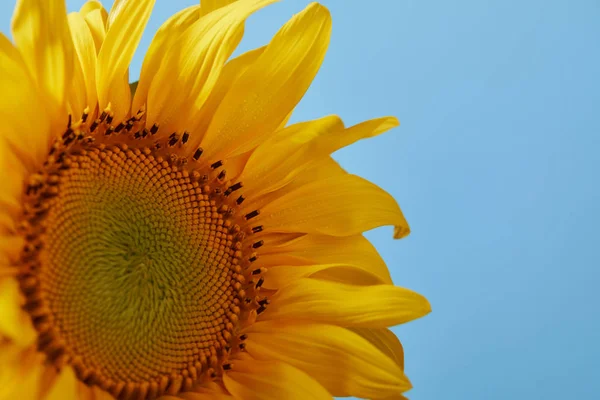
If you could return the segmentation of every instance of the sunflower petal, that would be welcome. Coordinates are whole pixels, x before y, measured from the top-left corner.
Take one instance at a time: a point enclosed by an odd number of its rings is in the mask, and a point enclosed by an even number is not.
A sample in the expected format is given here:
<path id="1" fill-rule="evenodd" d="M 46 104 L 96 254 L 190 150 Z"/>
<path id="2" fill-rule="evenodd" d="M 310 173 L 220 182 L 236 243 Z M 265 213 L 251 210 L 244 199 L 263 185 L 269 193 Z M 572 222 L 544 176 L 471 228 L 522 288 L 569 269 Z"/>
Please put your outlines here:
<path id="1" fill-rule="evenodd" d="M 10 171 L 22 171 L 22 168 L 16 168 L 15 155 L 27 166 L 29 170 L 33 170 L 46 155 L 51 130 L 50 121 L 45 105 L 42 101 L 19 52 L 5 36 L 0 33 L 0 85 L 3 94 L 0 98 L 0 118 L 2 122 L 2 129 L 0 133 L 0 161 L 3 168 L 10 166 Z M 17 181 L 21 181 L 22 175 L 12 177 Z M 3 181 L 0 185 L 6 185 L 9 183 Z M 8 181 L 14 181 L 9 176 Z"/>
<path id="2" fill-rule="evenodd" d="M 80 14 L 84 17 L 85 21 L 89 28 L 95 43 L 96 54 L 99 54 L 101 48 L 105 38 L 106 34 L 108 16 L 108 12 L 102 7 L 101 3 L 94 1 L 88 1 L 80 10 Z"/>
<path id="3" fill-rule="evenodd" d="M 28 316 L 21 308 L 20 291 L 16 280 L 12 278 L 0 278 L 0 337 L 4 336 L 9 338 L 22 347 L 32 344 L 35 339 L 36 335 Z"/>
<path id="4" fill-rule="evenodd" d="M 68 16 L 69 25 L 79 65 L 84 78 L 85 98 L 85 105 L 91 110 L 95 110 L 97 102 L 96 79 L 96 69 L 97 57 L 95 49 L 94 39 L 88 25 L 81 13 L 70 13 Z"/>
<path id="5" fill-rule="evenodd" d="M 184 9 L 175 14 L 166 21 L 159 29 L 155 35 L 145 56 L 138 85 L 135 92 L 132 109 L 135 111 L 139 110 L 146 103 L 149 89 L 164 60 L 165 54 L 168 50 L 180 40 L 181 34 L 195 22 L 200 18 L 200 6 L 193 6 Z"/>
<path id="6" fill-rule="evenodd" d="M 264 313 L 259 316 L 259 320 L 290 319 L 304 319 L 317 322 L 325 322 L 348 327 L 359 327 L 382 328 L 408 322 L 428 314 L 431 310 L 429 303 L 426 298 L 410 290 L 390 285 L 358 286 L 320 280 L 303 278 L 292 282 L 273 296 L 271 300 L 271 304 Z"/>
<path id="7" fill-rule="evenodd" d="M 347 236 L 357 234 L 380 226 L 389 225 L 395 225 L 395 238 L 402 238 L 410 232 L 409 227 L 399 207 L 393 197 L 375 185 L 354 175 L 347 174 L 316 181 L 293 190 L 265 205 L 260 211 L 259 220 L 269 232 L 297 232 L 325 234 L 335 236 Z M 320 195 L 315 199 L 315 193 Z"/>
<path id="8" fill-rule="evenodd" d="M 201 4 L 202 8 L 201 11 L 203 15 L 207 14 L 216 10 L 220 8 L 228 5 L 238 0 L 201 0 Z"/>
<path id="9" fill-rule="evenodd" d="M 256 323 L 244 332 L 248 334 L 246 349 L 251 356 L 263 360 L 277 360 L 291 365 L 311 375 L 334 396 L 354 396 L 362 398 L 381 397 L 409 390 L 411 386 L 401 369 L 395 362 L 358 334 L 338 326 L 286 321 L 267 321 Z"/>
<path id="10" fill-rule="evenodd" d="M 375 285 L 384 283 L 368 269 L 368 267 L 356 265 L 347 265 L 335 263 L 333 264 L 321 264 L 296 266 L 292 265 L 278 265 L 269 269 L 263 287 L 269 289 L 277 289 L 285 286 L 290 282 L 302 278 L 311 277 L 317 279 L 321 279 L 351 284 L 362 285 Z"/>
<path id="11" fill-rule="evenodd" d="M 276 129 L 296 105 L 309 87 L 321 64 L 328 46 L 331 29 L 331 19 L 327 9 L 313 2 L 302 12 L 291 19 L 275 36 L 260 57 L 234 84 L 223 100 L 216 112 L 202 143 L 208 161 L 242 153 L 255 147 Z"/>
<path id="12" fill-rule="evenodd" d="M 54 123 L 59 123 L 62 117 L 61 108 L 64 104 L 68 92 L 72 83 L 74 56 L 74 51 L 67 21 L 66 7 L 64 0 L 18 0 L 12 22 L 12 30 L 14 39 L 32 76 L 49 100 L 47 106 L 50 110 Z"/>
<path id="13" fill-rule="evenodd" d="M 209 96 L 195 118 L 194 128 L 191 131 L 195 133 L 190 139 L 190 148 L 191 152 L 195 151 L 202 140 L 204 133 L 208 128 L 214 114 L 233 84 L 258 58 L 264 51 L 265 47 L 261 47 L 244 53 L 225 64 L 219 77 Z"/>
<path id="14" fill-rule="evenodd" d="M 72 368 L 69 367 L 63 368 L 53 384 L 49 389 L 48 394 L 43 398 L 46 400 L 77 400 L 80 398 L 78 394 L 78 381 Z"/>
<path id="15" fill-rule="evenodd" d="M 389 271 L 385 263 L 373 245 L 363 235 L 356 235 L 344 237 L 335 237 L 324 235 L 314 235 L 308 234 L 280 245 L 273 245 L 269 239 L 264 240 L 269 244 L 260 255 L 261 265 L 267 267 L 279 265 L 300 265 L 337 263 L 364 267 L 380 279 L 382 283 L 392 283 Z"/>
<path id="16" fill-rule="evenodd" d="M 240 178 L 244 183 L 244 191 L 251 196 L 254 192 L 265 193 L 278 189 L 290 182 L 294 177 L 302 171 L 302 167 L 321 154 L 315 153 L 319 138 L 336 131 L 342 131 L 344 127 L 340 118 L 336 116 L 329 116 L 316 120 L 294 124 L 278 132 L 255 150 L 249 160 Z"/>
<path id="17" fill-rule="evenodd" d="M 404 371 L 404 352 L 403 347 L 399 340 L 393 332 L 388 329 L 357 328 L 356 328 L 347 328 L 364 338 L 393 360 Z"/>
<path id="18" fill-rule="evenodd" d="M 130 105 L 130 95 L 128 77 L 128 68 L 153 8 L 155 0 L 140 0 L 136 1 L 116 1 L 109 16 L 107 33 L 99 53 L 96 74 L 98 96 L 100 109 L 105 109 L 110 103 L 114 116 L 115 123 L 119 122 L 129 113 Z"/>
<path id="19" fill-rule="evenodd" d="M 171 52 L 164 55 L 167 61 L 160 69 L 152 81 L 148 95 L 148 115 L 147 124 L 151 125 L 160 122 L 165 132 L 180 131 L 190 127 L 190 120 L 204 104 L 216 82 L 223 66 L 242 39 L 244 21 L 254 12 L 277 0 L 240 0 L 234 5 L 223 7 L 201 18 L 187 29 L 180 38 L 181 45 L 174 46 Z"/>
<path id="20" fill-rule="evenodd" d="M 319 400 L 332 399 L 331 395 L 316 381 L 310 376 L 290 365 L 279 362 L 267 362 L 251 360 L 236 360 L 233 364 L 233 369 L 224 375 L 223 381 L 227 389 L 236 399 L 243 400 Z"/>

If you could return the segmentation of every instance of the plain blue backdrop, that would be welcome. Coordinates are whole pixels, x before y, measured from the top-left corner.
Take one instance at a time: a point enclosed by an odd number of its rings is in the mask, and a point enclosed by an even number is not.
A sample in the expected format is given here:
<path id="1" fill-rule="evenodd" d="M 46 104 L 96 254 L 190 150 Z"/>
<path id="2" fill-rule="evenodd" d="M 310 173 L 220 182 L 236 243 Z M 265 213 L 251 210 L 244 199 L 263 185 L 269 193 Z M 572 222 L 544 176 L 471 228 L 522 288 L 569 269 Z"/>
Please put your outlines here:
<path id="1" fill-rule="evenodd" d="M 329 53 L 318 76 L 294 115 L 294 122 L 336 113 L 349 125 L 381 115 L 397 115 L 403 124 L 397 130 L 338 152 L 336 158 L 350 171 L 374 181 L 397 197 L 413 229 L 410 238 L 393 242 L 390 227 L 368 233 L 388 263 L 395 282 L 427 295 L 434 309 L 426 318 L 394 329 L 406 347 L 406 370 L 415 388 L 408 394 L 412 400 L 467 399 L 600 399 L 599 251 L 600 227 L 599 151 L 600 61 L 600 1 L 506 1 L 323 0 L 333 15 L 333 33 Z M 285 0 L 250 17 L 242 50 L 262 46 L 289 17 L 309 3 L 304 0 Z M 172 14 L 195 0 L 159 0 L 131 70 L 136 81 L 144 54 L 157 27 Z M 2 0 L 0 7 L 0 31 L 8 34 L 14 0 Z M 67 1 L 70 11 L 80 8 L 82 0 Z"/>

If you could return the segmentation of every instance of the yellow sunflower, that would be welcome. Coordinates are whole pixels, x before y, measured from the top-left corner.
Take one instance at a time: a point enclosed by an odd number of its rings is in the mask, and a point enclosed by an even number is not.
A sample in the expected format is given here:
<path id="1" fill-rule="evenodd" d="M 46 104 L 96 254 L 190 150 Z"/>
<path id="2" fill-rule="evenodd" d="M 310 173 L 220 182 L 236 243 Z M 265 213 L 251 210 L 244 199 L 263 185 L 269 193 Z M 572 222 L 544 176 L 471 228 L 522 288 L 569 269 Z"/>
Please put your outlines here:
<path id="1" fill-rule="evenodd" d="M 380 188 L 343 170 L 329 154 L 360 139 L 375 136 L 399 124 L 393 116 L 375 119 L 347 128 L 336 115 L 286 126 L 287 120 L 318 71 L 329 43 L 331 20 L 327 9 L 313 2 L 283 26 L 269 44 L 228 60 L 241 39 L 246 17 L 275 0 L 206 0 L 171 17 L 158 31 L 145 58 L 137 90 L 130 92 L 128 68 L 154 4 L 154 0 L 117 0 L 109 13 L 95 0 L 67 16 L 64 0 L 18 0 L 12 23 L 13 42 L 0 34 L 0 399 L 32 399 L 324 399 L 340 396 L 393 400 L 411 387 L 404 371 L 402 345 L 387 328 L 425 315 L 431 309 L 425 297 L 393 285 L 383 260 L 361 233 L 381 225 L 394 225 L 394 238 L 406 236 L 410 230 L 395 200 Z"/>

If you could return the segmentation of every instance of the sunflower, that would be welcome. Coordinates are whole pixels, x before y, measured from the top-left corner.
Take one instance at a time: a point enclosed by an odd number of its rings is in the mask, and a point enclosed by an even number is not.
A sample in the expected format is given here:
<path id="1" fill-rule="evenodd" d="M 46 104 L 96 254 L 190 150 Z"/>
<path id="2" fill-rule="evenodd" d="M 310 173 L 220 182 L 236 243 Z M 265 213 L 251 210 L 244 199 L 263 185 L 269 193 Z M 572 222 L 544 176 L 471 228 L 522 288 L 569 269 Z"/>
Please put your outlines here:
<path id="1" fill-rule="evenodd" d="M 0 34 L 0 172 L 0 399 L 324 399 L 343 395 L 375 399 L 399 399 L 411 386 L 404 373 L 403 347 L 388 327 L 421 317 L 431 310 L 425 297 L 393 285 L 385 263 L 362 233 L 381 225 L 393 225 L 395 238 L 405 237 L 410 231 L 397 202 L 380 188 L 343 170 L 330 156 L 337 149 L 397 126 L 393 116 L 375 119 L 347 128 L 336 115 L 289 125 L 288 119 L 320 67 L 329 42 L 331 22 L 327 9 L 313 2 L 281 28 L 268 45 L 229 59 L 241 39 L 246 17 L 275 0 L 207 0 L 173 15 L 158 31 L 145 58 L 137 88 L 130 90 L 128 68 L 152 9 L 154 0 L 117 0 L 109 13 L 96 1 L 89 1 L 79 11 L 67 15 L 64 0 L 18 0 L 12 23 L 13 42 Z"/>

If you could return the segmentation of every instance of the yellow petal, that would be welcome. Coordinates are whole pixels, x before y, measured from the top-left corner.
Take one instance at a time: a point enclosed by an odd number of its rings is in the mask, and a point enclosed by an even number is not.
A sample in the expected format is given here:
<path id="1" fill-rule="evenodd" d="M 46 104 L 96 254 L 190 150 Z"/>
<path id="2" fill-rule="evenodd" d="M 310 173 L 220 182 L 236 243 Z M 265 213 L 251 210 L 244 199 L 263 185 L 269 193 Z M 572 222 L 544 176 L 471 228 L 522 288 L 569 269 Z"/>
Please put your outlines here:
<path id="1" fill-rule="evenodd" d="M 0 85 L 3 94 L 0 98 L 0 118 L 2 122 L 2 129 L 0 133 L 0 162 L 7 163 L 12 169 L 4 169 L 18 174 L 21 169 L 17 167 L 12 153 L 20 158 L 18 159 L 32 172 L 46 156 L 51 130 L 50 120 L 44 102 L 40 99 L 38 91 L 19 53 L 5 36 L 0 33 Z M 8 165 L 1 165 L 5 168 Z"/>
<path id="2" fill-rule="evenodd" d="M 52 118 L 55 123 L 66 123 L 67 119 L 66 115 L 62 115 L 66 97 L 72 83 L 72 79 L 74 60 L 74 51 L 67 21 L 66 9 L 64 0 L 18 0 L 12 22 L 12 30 L 14 39 L 32 76 L 49 100 L 47 106 L 50 110 Z"/>
<path id="3" fill-rule="evenodd" d="M 223 381 L 227 389 L 236 399 L 243 400 L 332 400 L 331 396 L 320 384 L 307 374 L 288 364 L 273 361 L 269 362 L 250 360 L 235 360 L 233 364 L 233 369 L 224 375 Z"/>
<path id="4" fill-rule="evenodd" d="M 81 8 L 80 13 L 84 18 L 94 40 L 96 50 L 96 54 L 99 54 L 106 35 L 108 15 L 107 11 L 102 6 L 102 5 L 94 1 L 90 1 Z"/>
<path id="5" fill-rule="evenodd" d="M 351 236 L 383 225 L 393 225 L 395 229 L 394 238 L 400 238 L 405 236 L 410 232 L 409 227 L 398 205 L 392 196 L 377 186 L 357 176 L 346 174 L 312 182 L 291 191 L 267 204 L 260 210 L 260 214 L 256 221 L 263 225 L 266 231 L 273 232 L 297 232 L 325 234 L 335 236 Z"/>
<path id="6" fill-rule="evenodd" d="M 376 136 L 385 132 L 395 127 L 399 126 L 399 122 L 396 117 L 392 117 L 388 116 L 365 121 L 340 132 L 336 132 L 335 134 L 322 137 L 320 145 L 321 149 L 329 154 L 339 149 L 350 145 L 359 140 Z"/>
<path id="7" fill-rule="evenodd" d="M 185 31 L 180 38 L 181 44 L 177 44 L 164 55 L 166 61 L 161 67 L 151 83 L 148 97 L 147 124 L 160 123 L 164 132 L 181 131 L 190 127 L 191 123 L 190 118 L 199 111 L 207 99 L 217 80 L 223 66 L 242 39 L 244 22 L 253 12 L 277 0 L 241 0 L 233 4 L 219 9 L 202 17 Z"/>
<path id="8" fill-rule="evenodd" d="M 383 284 L 382 280 L 369 271 L 368 266 L 360 265 L 348 265 L 337 263 L 331 264 L 299 265 L 279 265 L 269 268 L 263 287 L 269 289 L 277 289 L 285 286 L 295 280 L 308 277 L 358 285 L 372 285 Z"/>
<path id="9" fill-rule="evenodd" d="M 204 15 L 214 11 L 220 8 L 230 4 L 236 1 L 237 0 L 201 0 L 201 4 L 202 8 L 201 11 L 203 16 Z"/>
<path id="10" fill-rule="evenodd" d="M 49 390 L 49 392 L 46 397 L 43 398 L 46 400 L 79 400 L 78 391 L 78 381 L 72 368 L 66 366 L 60 373 Z"/>
<path id="11" fill-rule="evenodd" d="M 42 376 L 46 370 L 44 363 L 44 355 L 36 351 L 35 346 L 25 350 L 19 347 L 9 344 L 0 344 L 0 399 L 6 400 L 19 399 L 35 400 L 39 398 L 40 390 L 40 383 Z"/>
<path id="12" fill-rule="evenodd" d="M 362 398 L 373 397 L 381 397 L 408 390 L 412 387 L 400 367 L 376 347 L 359 335 L 346 329 L 332 325 L 283 321 L 256 322 L 247 331 L 246 349 L 251 356 L 263 360 L 277 360 L 291 365 L 311 375 L 334 396 L 354 396 Z"/>
<path id="13" fill-rule="evenodd" d="M 260 254 L 261 265 L 267 267 L 279 265 L 295 265 L 326 264 L 335 263 L 360 266 L 367 269 L 384 283 L 392 283 L 388 268 L 374 246 L 362 235 L 356 235 L 345 237 L 335 237 L 324 235 L 313 235 L 307 234 L 288 242 L 278 245 L 273 245 L 271 238 L 265 238 L 265 243 L 269 243 Z"/>
<path id="14" fill-rule="evenodd" d="M 352 331 L 363 337 L 389 357 L 404 371 L 404 352 L 403 347 L 399 340 L 393 332 L 388 329 L 357 328 L 356 328 L 348 328 Z"/>
<path id="15" fill-rule="evenodd" d="M 262 54 L 234 84 L 223 100 L 216 112 L 202 143 L 208 160 L 243 153 L 255 147 L 275 130 L 294 108 L 308 88 L 321 64 L 328 46 L 331 28 L 331 19 L 327 9 L 313 2 L 302 12 L 294 17 L 278 32 Z"/>
<path id="16" fill-rule="evenodd" d="M 139 0 L 135 1 L 116 1 L 109 17 L 107 33 L 99 53 L 96 74 L 98 98 L 100 109 L 105 109 L 109 103 L 114 114 L 115 124 L 121 121 L 129 113 L 130 105 L 130 94 L 127 76 L 128 68 L 151 13 L 155 0 Z"/>
<path id="17" fill-rule="evenodd" d="M 255 150 L 249 160 L 240 178 L 244 185 L 244 192 L 251 197 L 255 192 L 266 193 L 283 187 L 302 171 L 303 167 L 315 158 L 324 155 L 318 152 L 319 138 L 337 131 L 342 131 L 344 127 L 340 118 L 336 116 L 328 116 L 320 119 L 294 124 L 278 132 Z"/>
<path id="18" fill-rule="evenodd" d="M 32 344 L 36 337 L 36 334 L 28 316 L 21 308 L 21 296 L 17 281 L 13 278 L 0 278 L 0 337 L 4 336 L 10 338 L 16 344 L 22 347 Z"/>
<path id="19" fill-rule="evenodd" d="M 211 121 L 214 114 L 233 84 L 258 58 L 264 51 L 265 47 L 261 47 L 247 52 L 233 59 L 225 64 L 219 77 L 208 98 L 198 113 L 194 126 L 191 130 L 194 134 L 190 138 L 189 147 L 192 154 L 199 145 Z"/>
<path id="20" fill-rule="evenodd" d="M 92 110 L 95 110 L 97 102 L 96 81 L 96 71 L 97 55 L 96 53 L 94 39 L 88 25 L 81 13 L 69 13 L 68 20 L 77 58 L 84 80 L 85 96 L 85 100 L 84 104 Z"/>
<path id="21" fill-rule="evenodd" d="M 148 90 L 152 82 L 164 60 L 165 54 L 170 49 L 179 42 L 181 34 L 195 22 L 199 19 L 200 13 L 199 14 L 200 6 L 192 6 L 180 11 L 168 19 L 159 29 L 155 35 L 145 56 L 137 88 L 136 89 L 132 109 L 136 113 L 147 102 Z"/>
<path id="22" fill-rule="evenodd" d="M 0 170 L 10 172 L 3 175 L 3 177 L 0 181 L 0 235 L 11 232 L 6 224 L 11 225 L 21 212 L 21 207 L 20 198 L 22 194 L 23 185 L 23 181 L 28 174 L 28 172 L 23 162 L 16 157 L 15 151 L 17 144 L 9 144 L 9 141 L 0 134 Z M 24 148 L 19 150 L 25 156 Z M 3 114 L 0 110 L 0 118 L 3 118 Z M 14 131 L 7 131 L 3 133 L 13 133 Z M 0 75 L 0 83 L 3 79 Z M 24 137 L 29 136 L 25 133 Z"/>
<path id="23" fill-rule="evenodd" d="M 292 282 L 287 286 L 279 290 L 272 298 L 272 304 L 258 318 L 262 320 L 287 319 L 304 319 L 317 322 L 324 322 L 349 327 L 360 327 L 383 328 L 405 323 L 428 314 L 431 309 L 428 301 L 422 296 L 410 290 L 390 285 L 358 286 L 320 280 L 303 278 Z"/>

